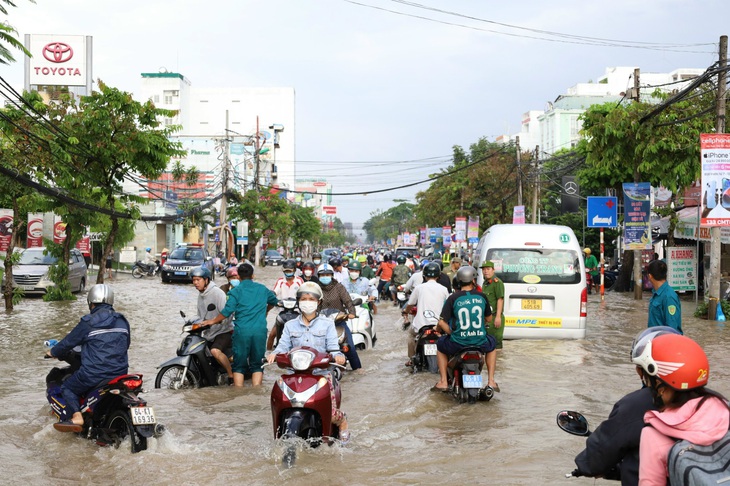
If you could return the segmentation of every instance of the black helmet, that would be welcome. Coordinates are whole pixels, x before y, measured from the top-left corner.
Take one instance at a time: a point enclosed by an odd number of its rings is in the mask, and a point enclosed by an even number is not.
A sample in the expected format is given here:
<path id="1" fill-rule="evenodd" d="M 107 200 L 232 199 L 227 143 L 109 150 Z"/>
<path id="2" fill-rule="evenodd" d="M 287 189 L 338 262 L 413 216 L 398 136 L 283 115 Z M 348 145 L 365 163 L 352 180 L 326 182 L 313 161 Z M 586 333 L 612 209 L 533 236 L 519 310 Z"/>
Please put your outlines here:
<path id="1" fill-rule="evenodd" d="M 296 269 L 296 262 L 293 260 L 289 259 L 284 261 L 282 267 L 283 265 L 283 270 L 292 270 Z"/>
<path id="2" fill-rule="evenodd" d="M 439 266 L 442 272 L 443 270 L 443 262 L 440 257 L 436 261 L 436 262 Z"/>
<path id="3" fill-rule="evenodd" d="M 314 253 L 313 253 L 312 257 L 313 261 L 315 259 L 320 259 L 320 261 L 322 257 L 320 253 L 316 252 Z"/>
<path id="4" fill-rule="evenodd" d="M 405 264 L 407 260 L 406 256 L 403 254 L 402 254 L 397 257 L 397 263 L 400 264 Z"/>
<path id="5" fill-rule="evenodd" d="M 314 270 L 312 271 L 316 270 L 316 265 L 312 262 L 305 262 L 302 266 L 302 270 L 309 269 Z"/>
<path id="6" fill-rule="evenodd" d="M 191 272 L 191 278 L 194 277 L 199 277 L 210 280 L 211 278 L 211 274 L 210 270 L 206 267 L 201 266 L 194 268 Z"/>
<path id="7" fill-rule="evenodd" d="M 423 270 L 423 274 L 424 278 L 438 278 L 441 272 L 439 265 L 435 262 L 431 262 L 426 265 Z"/>
<path id="8" fill-rule="evenodd" d="M 338 267 L 342 266 L 342 259 L 336 257 L 331 259 L 330 258 L 329 264 L 333 267 Z"/>
<path id="9" fill-rule="evenodd" d="M 469 284 L 473 282 L 477 277 L 477 271 L 471 266 L 467 265 L 460 267 L 456 274 L 455 279 L 463 284 Z"/>

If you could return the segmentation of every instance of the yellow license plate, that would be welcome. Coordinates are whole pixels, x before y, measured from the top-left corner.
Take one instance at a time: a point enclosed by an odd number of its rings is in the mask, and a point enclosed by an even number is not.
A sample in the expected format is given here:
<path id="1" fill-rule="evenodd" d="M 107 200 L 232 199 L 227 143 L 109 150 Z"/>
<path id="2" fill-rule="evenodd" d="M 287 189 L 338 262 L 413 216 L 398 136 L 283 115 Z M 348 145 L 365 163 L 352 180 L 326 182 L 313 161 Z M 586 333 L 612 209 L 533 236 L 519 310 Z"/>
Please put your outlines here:
<path id="1" fill-rule="evenodd" d="M 542 310 L 542 299 L 522 299 L 521 304 L 521 308 L 524 310 Z"/>

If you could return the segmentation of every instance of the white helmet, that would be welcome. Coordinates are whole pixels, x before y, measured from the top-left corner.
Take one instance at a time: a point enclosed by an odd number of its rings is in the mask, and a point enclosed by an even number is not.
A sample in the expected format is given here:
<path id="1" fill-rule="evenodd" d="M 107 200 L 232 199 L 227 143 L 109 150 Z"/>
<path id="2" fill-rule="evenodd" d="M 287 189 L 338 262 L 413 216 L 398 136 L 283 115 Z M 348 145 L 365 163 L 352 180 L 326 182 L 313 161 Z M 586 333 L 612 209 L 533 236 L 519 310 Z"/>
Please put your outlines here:
<path id="1" fill-rule="evenodd" d="M 87 295 L 87 302 L 89 305 L 94 304 L 107 303 L 105 304 L 113 305 L 114 301 L 114 293 L 112 289 L 109 285 L 103 284 L 97 284 L 92 286 Z"/>
<path id="2" fill-rule="evenodd" d="M 317 300 L 322 300 L 323 296 L 322 289 L 317 283 L 313 282 L 304 282 L 298 289 L 296 295 L 298 300 L 302 294 L 309 294 L 317 298 Z"/>

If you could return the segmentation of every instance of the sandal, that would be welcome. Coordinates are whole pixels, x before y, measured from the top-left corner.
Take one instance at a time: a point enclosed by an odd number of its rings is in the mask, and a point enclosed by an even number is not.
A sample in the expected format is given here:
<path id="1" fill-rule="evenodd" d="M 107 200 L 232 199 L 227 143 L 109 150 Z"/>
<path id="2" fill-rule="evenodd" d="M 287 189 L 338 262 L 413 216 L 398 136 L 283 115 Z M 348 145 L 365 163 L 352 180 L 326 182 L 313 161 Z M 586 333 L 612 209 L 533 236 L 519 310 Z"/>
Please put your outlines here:
<path id="1" fill-rule="evenodd" d="M 67 421 L 58 422 L 53 425 L 56 430 L 62 432 L 67 432 L 80 433 L 84 426 L 75 424 L 70 420 L 65 420 Z"/>

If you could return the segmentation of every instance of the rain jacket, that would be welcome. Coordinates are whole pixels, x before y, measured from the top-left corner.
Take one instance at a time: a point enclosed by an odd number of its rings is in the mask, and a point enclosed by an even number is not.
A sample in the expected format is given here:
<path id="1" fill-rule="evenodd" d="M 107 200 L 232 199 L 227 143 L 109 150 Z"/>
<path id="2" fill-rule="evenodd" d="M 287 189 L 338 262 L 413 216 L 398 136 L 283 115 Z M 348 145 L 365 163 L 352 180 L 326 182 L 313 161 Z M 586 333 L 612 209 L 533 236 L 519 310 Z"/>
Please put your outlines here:
<path id="1" fill-rule="evenodd" d="M 648 411 L 644 417 L 645 423 L 649 425 L 643 429 L 640 442 L 640 455 L 639 486 L 663 486 L 667 485 L 668 471 L 667 467 L 669 451 L 677 440 L 684 439 L 698 445 L 710 445 L 725 435 L 728 431 L 730 423 L 730 412 L 726 403 L 717 397 L 708 397 L 698 409 L 697 407 L 702 397 L 689 401 L 680 408 L 661 411 Z"/>

